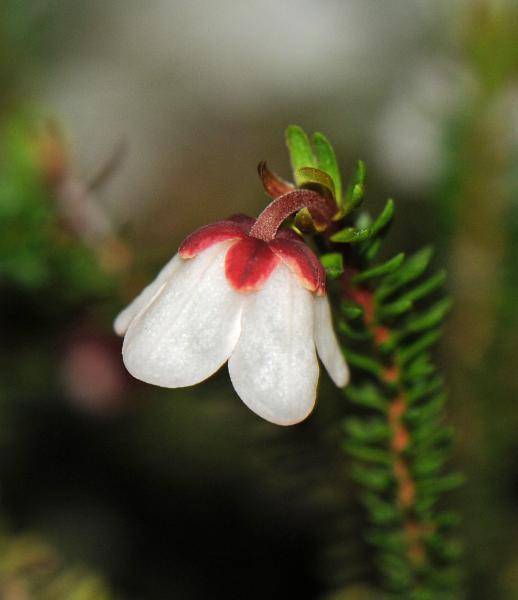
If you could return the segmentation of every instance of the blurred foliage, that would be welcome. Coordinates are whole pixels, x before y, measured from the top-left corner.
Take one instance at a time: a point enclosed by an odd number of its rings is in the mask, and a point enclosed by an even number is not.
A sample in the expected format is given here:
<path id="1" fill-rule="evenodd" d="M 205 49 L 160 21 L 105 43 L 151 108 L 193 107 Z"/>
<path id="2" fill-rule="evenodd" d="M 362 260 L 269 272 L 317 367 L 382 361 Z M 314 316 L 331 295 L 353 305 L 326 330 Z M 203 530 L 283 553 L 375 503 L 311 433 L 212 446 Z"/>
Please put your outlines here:
<path id="1" fill-rule="evenodd" d="M 0 134 L 3 143 L 0 152 L 0 282 L 17 286 L 28 291 L 57 290 L 64 299 L 84 302 L 86 296 L 114 293 L 110 281 L 100 268 L 96 255 L 71 231 L 65 215 L 61 215 L 52 191 L 52 179 L 56 177 L 52 171 L 60 167 L 50 163 L 58 159 L 47 145 L 49 134 L 39 120 L 20 114 L 16 114 L 4 120 Z"/>
<path id="2" fill-rule="evenodd" d="M 65 567 L 53 548 L 35 537 L 26 536 L 10 537 L 3 534 L 0 538 L 0 597 L 4 600 L 109 600 L 113 598 L 106 585 L 98 576 L 81 567 Z"/>
<path id="3" fill-rule="evenodd" d="M 500 573 L 515 569 L 515 558 L 518 553 L 518 527 L 516 477 L 518 466 L 515 458 L 518 421 L 515 399 L 518 390 L 515 365 L 517 353 L 518 325 L 515 308 L 518 300 L 517 255 L 518 142 L 515 113 L 518 102 L 518 5 L 514 2 L 475 2 L 470 10 L 464 12 L 458 25 L 459 49 L 466 69 L 475 83 L 463 105 L 447 122 L 445 151 L 448 168 L 434 201 L 442 220 L 443 254 L 451 269 L 450 290 L 456 300 L 447 331 L 444 362 L 451 394 L 456 403 L 455 420 L 461 431 L 460 458 L 466 466 L 467 484 L 459 493 L 459 500 L 465 506 L 463 530 L 466 541 L 466 559 L 470 572 L 478 574 L 470 581 L 469 598 L 514 598 L 518 592 Z"/>

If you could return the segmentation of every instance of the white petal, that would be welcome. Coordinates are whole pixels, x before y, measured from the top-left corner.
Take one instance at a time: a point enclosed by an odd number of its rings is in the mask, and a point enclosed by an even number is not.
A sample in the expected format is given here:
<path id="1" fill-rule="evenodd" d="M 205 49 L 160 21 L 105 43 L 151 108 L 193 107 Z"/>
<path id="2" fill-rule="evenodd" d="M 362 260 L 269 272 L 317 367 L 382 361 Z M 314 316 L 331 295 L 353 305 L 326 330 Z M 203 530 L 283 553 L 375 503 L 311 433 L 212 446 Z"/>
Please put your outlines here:
<path id="1" fill-rule="evenodd" d="M 330 306 L 327 296 L 315 297 L 315 341 L 318 354 L 327 371 L 331 378 L 338 387 L 342 387 L 346 385 L 349 380 L 349 371 L 339 344 L 333 327 Z"/>
<path id="2" fill-rule="evenodd" d="M 267 420 L 280 425 L 290 425 L 301 421 L 311 412 L 315 403 L 319 369 L 313 340 L 314 308 L 313 294 L 302 287 L 286 267 L 280 264 L 271 275 L 261 290 L 249 296 L 243 310 L 242 329 L 237 346 L 229 360 L 229 372 L 235 390 L 246 405 L 253 411 Z"/>
<path id="3" fill-rule="evenodd" d="M 232 289 L 224 275 L 224 261 L 229 242 L 222 242 L 204 251 L 194 258 L 184 261 L 160 293 L 138 318 L 133 320 L 124 339 L 123 356 L 126 367 L 133 376 L 146 382 L 166 387 L 182 387 L 195 384 L 209 377 L 227 360 L 239 337 L 242 307 L 245 297 Z"/>
<path id="4" fill-rule="evenodd" d="M 153 281 L 125 308 L 119 313 L 114 322 L 114 330 L 119 335 L 123 335 L 128 328 L 132 320 L 136 317 L 151 303 L 161 290 L 166 282 L 174 273 L 182 263 L 182 260 L 177 253 L 161 270 Z"/>

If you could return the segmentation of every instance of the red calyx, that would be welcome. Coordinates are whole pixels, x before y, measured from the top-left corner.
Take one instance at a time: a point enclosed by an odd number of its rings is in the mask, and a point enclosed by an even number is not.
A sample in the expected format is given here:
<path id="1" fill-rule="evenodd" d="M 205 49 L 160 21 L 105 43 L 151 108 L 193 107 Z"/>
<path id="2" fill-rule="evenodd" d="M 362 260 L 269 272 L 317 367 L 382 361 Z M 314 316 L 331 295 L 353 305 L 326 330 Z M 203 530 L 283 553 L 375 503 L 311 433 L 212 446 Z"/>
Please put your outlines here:
<path id="1" fill-rule="evenodd" d="M 237 291 L 244 292 L 252 292 L 257 290 L 262 286 L 278 264 L 280 260 L 278 256 L 272 252 L 268 244 L 261 240 L 251 237 L 247 237 L 238 241 L 230 247 L 226 255 L 225 262 L 225 273 L 228 280 Z"/>
<path id="2" fill-rule="evenodd" d="M 192 258 L 204 250 L 216 243 L 228 240 L 236 240 L 246 238 L 254 220 L 244 215 L 235 215 L 226 220 L 204 226 L 192 233 L 184 240 L 180 246 L 179 251 L 180 256 L 185 259 Z"/>
<path id="3" fill-rule="evenodd" d="M 226 220 L 202 227 L 187 237 L 180 247 L 179 253 L 182 258 L 189 259 L 218 242 L 232 241 L 225 258 L 225 274 L 232 287 L 243 294 L 259 290 L 280 262 L 286 265 L 305 288 L 320 295 L 325 294 L 325 272 L 318 259 L 312 251 L 292 230 L 280 229 L 271 241 L 265 241 L 248 233 L 256 221 L 243 215 L 237 215 Z"/>
<path id="4" fill-rule="evenodd" d="M 299 240 L 293 240 L 278 236 L 276 239 L 269 243 L 269 247 L 293 273 L 300 281 L 305 288 L 311 291 L 315 291 L 320 295 L 325 294 L 325 272 L 319 260 L 310 248 L 303 242 Z"/>

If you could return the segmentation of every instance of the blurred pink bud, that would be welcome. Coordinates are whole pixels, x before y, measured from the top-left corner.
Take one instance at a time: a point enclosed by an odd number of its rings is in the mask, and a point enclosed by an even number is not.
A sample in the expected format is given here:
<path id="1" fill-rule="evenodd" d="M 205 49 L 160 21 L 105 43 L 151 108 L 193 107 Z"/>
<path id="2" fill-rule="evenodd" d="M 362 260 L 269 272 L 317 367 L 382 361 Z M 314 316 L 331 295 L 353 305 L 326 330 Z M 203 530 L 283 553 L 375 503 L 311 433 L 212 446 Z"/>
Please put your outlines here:
<path id="1" fill-rule="evenodd" d="M 125 404 L 125 395 L 128 385 L 128 381 L 122 368 L 118 356 L 118 352 L 111 339 L 87 335 L 73 337 L 68 343 L 61 366 L 61 378 L 62 384 L 70 400 L 78 407 L 88 412 L 103 414 L 111 414 L 122 409 Z"/>

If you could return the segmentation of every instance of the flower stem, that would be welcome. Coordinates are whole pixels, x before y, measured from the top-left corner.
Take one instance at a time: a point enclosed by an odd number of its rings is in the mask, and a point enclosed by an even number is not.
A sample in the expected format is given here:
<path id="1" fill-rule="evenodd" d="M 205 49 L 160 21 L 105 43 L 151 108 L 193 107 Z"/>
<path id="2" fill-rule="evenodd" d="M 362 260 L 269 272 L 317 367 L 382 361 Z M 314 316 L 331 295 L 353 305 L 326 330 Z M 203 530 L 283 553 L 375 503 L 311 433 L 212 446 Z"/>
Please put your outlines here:
<path id="1" fill-rule="evenodd" d="M 326 226 L 330 224 L 337 211 L 336 203 L 331 199 L 325 197 L 314 191 L 302 189 L 297 189 L 286 193 L 273 200 L 261 213 L 250 231 L 250 235 L 260 239 L 266 242 L 273 240 L 279 228 L 286 219 L 294 213 L 304 208 L 308 208 L 314 220 L 318 223 Z"/>

